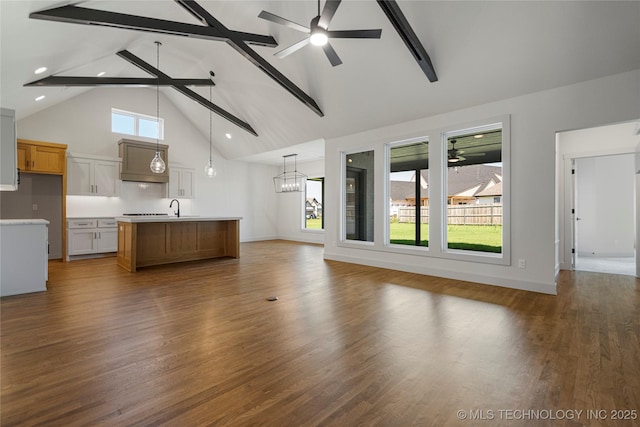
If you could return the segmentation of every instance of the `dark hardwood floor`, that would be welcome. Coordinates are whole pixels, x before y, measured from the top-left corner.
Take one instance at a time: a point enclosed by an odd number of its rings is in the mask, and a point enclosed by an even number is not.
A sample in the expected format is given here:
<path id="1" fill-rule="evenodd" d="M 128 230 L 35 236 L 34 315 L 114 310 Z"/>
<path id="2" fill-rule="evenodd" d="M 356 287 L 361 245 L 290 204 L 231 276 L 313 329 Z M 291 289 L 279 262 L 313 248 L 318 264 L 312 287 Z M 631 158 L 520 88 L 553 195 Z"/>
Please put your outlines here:
<path id="1" fill-rule="evenodd" d="M 148 268 L 132 274 L 117 267 L 115 258 L 50 263 L 48 292 L 1 298 L 1 426 L 91 426 L 101 425 L 358 426 L 636 426 L 640 424 L 640 281 L 634 277 L 582 272 L 561 272 L 558 297 L 323 260 L 323 247 L 279 241 L 242 243 L 240 259 L 222 259 Z"/>

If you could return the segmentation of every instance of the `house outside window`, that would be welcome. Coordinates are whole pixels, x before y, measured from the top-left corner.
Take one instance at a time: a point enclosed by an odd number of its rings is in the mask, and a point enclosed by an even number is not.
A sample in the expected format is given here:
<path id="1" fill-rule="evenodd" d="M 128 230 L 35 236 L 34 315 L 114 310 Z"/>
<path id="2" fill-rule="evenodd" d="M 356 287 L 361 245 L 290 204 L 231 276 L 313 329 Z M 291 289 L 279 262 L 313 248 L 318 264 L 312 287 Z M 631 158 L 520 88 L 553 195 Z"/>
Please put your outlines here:
<path id="1" fill-rule="evenodd" d="M 444 142 L 446 150 L 446 170 L 445 193 L 447 198 L 446 213 L 445 250 L 482 252 L 502 254 L 503 248 L 503 208 L 502 203 L 503 181 L 502 147 L 503 135 L 501 124 L 497 124 L 458 131 L 452 131 L 445 134 Z"/>
<path id="2" fill-rule="evenodd" d="M 305 219 L 304 224 L 304 228 L 310 230 L 324 230 L 324 207 L 323 203 L 324 199 L 324 177 L 320 178 L 311 178 L 307 179 L 306 184 L 304 211 Z"/>

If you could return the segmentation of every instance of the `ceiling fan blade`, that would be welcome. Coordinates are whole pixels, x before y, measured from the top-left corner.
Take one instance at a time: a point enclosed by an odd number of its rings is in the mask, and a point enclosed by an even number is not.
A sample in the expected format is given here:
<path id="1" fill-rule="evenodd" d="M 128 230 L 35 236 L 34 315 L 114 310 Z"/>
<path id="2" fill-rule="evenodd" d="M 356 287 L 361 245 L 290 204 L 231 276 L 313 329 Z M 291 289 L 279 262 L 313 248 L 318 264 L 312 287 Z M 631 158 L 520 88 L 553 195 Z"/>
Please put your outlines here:
<path id="1" fill-rule="evenodd" d="M 337 9 L 341 2 L 341 0 L 326 0 L 326 1 L 318 22 L 318 25 L 326 29 L 328 28 L 329 24 L 333 17 Z"/>
<path id="2" fill-rule="evenodd" d="M 286 19 L 279 16 L 263 10 L 258 16 L 258 17 L 266 20 L 272 22 L 279 24 L 298 31 L 306 33 L 310 33 L 310 29 L 302 25 Z"/>
<path id="3" fill-rule="evenodd" d="M 323 50 L 325 53 L 330 62 L 334 67 L 343 63 L 333 48 L 330 43 L 326 43 L 326 44 L 322 46 Z"/>
<path id="4" fill-rule="evenodd" d="M 327 36 L 330 38 L 349 38 L 372 39 L 379 39 L 381 36 L 381 29 L 366 29 L 364 30 L 345 30 L 331 31 L 327 31 Z"/>
<path id="5" fill-rule="evenodd" d="M 282 50 L 275 53 L 274 56 L 281 59 L 291 54 L 300 49 L 309 43 L 310 39 L 308 37 Z"/>

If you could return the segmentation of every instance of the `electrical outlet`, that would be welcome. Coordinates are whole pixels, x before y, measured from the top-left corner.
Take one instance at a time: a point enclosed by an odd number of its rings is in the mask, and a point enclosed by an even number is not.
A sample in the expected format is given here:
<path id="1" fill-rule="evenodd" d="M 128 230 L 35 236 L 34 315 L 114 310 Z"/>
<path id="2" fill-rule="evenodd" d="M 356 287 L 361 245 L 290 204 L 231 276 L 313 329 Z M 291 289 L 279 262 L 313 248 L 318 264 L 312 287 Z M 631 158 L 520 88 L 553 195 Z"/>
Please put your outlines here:
<path id="1" fill-rule="evenodd" d="M 518 267 L 522 269 L 525 269 L 526 267 L 526 261 L 523 259 L 519 259 L 518 263 Z"/>
<path id="2" fill-rule="evenodd" d="M 38 209 L 38 205 L 34 203 L 32 206 L 32 210 L 35 211 L 39 210 Z"/>

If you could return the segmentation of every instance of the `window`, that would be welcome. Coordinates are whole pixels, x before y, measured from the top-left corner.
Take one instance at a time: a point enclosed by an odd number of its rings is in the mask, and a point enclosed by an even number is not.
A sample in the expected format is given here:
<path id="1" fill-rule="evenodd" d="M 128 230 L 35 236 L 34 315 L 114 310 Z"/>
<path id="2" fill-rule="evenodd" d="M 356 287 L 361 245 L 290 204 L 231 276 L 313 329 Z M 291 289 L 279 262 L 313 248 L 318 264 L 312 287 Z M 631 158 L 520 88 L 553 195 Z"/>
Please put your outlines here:
<path id="1" fill-rule="evenodd" d="M 503 138 L 502 123 L 490 125 L 445 133 L 444 138 L 446 154 L 446 161 L 445 193 L 447 200 L 445 207 L 446 229 L 444 234 L 445 250 L 466 251 L 503 254 L 503 182 L 504 178 L 503 167 Z"/>
<path id="2" fill-rule="evenodd" d="M 373 242 L 374 238 L 374 150 L 354 153 L 344 155 L 343 182 L 343 207 L 342 240 Z"/>
<path id="3" fill-rule="evenodd" d="M 116 109 L 112 109 L 111 118 L 112 116 L 112 132 L 115 133 L 145 137 L 155 139 L 164 139 L 164 119 L 121 110 Z"/>
<path id="4" fill-rule="evenodd" d="M 428 211 L 429 207 L 428 198 L 428 141 L 423 140 L 416 142 L 393 144 L 389 146 L 389 167 L 388 184 L 389 204 L 388 243 L 393 244 L 407 245 L 428 247 L 428 228 L 429 218 Z"/>
<path id="5" fill-rule="evenodd" d="M 323 216 L 324 207 L 323 203 L 324 197 L 324 178 L 311 178 L 306 180 L 305 203 L 305 224 L 304 228 L 320 230 L 324 229 L 324 214 Z"/>

